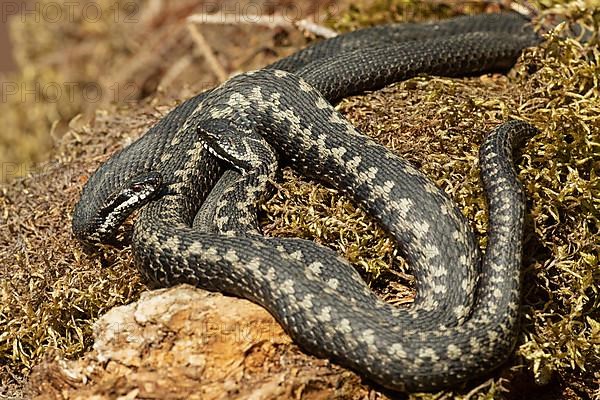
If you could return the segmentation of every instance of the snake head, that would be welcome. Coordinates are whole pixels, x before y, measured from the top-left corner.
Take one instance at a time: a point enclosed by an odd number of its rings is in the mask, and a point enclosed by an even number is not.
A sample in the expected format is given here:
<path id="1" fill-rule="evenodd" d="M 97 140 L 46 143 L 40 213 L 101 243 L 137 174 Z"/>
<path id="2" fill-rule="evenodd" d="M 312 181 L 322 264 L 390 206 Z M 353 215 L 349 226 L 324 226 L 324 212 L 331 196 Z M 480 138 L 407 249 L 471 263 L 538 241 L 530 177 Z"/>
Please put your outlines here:
<path id="1" fill-rule="evenodd" d="M 199 135 L 204 142 L 206 149 L 217 158 L 230 164 L 242 174 L 246 173 L 276 159 L 276 154 L 263 137 L 252 129 L 226 119 L 212 119 L 214 120 L 205 121 L 196 128 Z"/>
<path id="2" fill-rule="evenodd" d="M 131 213 L 149 202 L 157 196 L 162 186 L 162 177 L 160 173 L 153 171 L 149 171 L 135 176 L 127 180 L 120 189 L 111 194 L 98 210 L 90 210 L 80 201 L 75 208 L 72 227 L 74 233 L 79 240 L 87 244 L 110 243 L 115 237 L 119 227 Z"/>

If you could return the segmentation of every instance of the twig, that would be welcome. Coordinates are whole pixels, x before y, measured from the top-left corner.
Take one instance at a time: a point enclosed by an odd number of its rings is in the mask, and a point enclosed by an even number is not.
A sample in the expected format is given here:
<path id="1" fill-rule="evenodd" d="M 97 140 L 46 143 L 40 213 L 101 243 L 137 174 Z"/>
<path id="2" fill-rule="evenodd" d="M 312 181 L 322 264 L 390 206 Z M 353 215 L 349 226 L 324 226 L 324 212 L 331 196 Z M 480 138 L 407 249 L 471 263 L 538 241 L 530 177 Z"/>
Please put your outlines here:
<path id="1" fill-rule="evenodd" d="M 530 19 L 531 19 L 538 16 L 539 12 L 531 5 L 527 3 L 523 4 L 520 4 L 516 2 L 511 2 L 509 6 L 509 8 L 513 11 L 522 15 Z"/>
<path id="2" fill-rule="evenodd" d="M 182 72 L 193 63 L 190 55 L 185 55 L 178 60 L 170 66 L 164 74 L 160 82 L 160 86 L 164 87 L 168 87 L 176 78 L 180 76 Z"/>
<path id="3" fill-rule="evenodd" d="M 465 399 L 466 400 L 468 400 L 472 398 L 472 397 L 483 389 L 489 386 L 492 386 L 494 383 L 493 379 L 489 379 L 487 380 L 476 387 L 474 388 L 466 394 Z"/>
<path id="4" fill-rule="evenodd" d="M 217 59 L 213 51 L 195 24 L 237 24 L 244 23 L 265 26 L 271 29 L 278 27 L 297 29 L 325 38 L 330 38 L 336 36 L 337 32 L 308 20 L 304 19 L 297 21 L 292 21 L 288 18 L 278 15 L 244 15 L 243 18 L 237 15 L 207 14 L 201 13 L 191 15 L 187 17 L 187 26 L 192 38 L 205 58 L 209 66 L 213 72 L 221 82 L 227 80 L 228 75 Z"/>
<path id="5" fill-rule="evenodd" d="M 299 29 L 304 31 L 309 32 L 317 36 L 325 38 L 331 38 L 337 36 L 338 32 L 326 27 L 306 19 L 302 19 L 294 23 Z"/>
<path id="6" fill-rule="evenodd" d="M 194 24 L 190 23 L 187 26 L 192 38 L 204 56 L 209 66 L 221 83 L 228 79 L 228 75 L 217 59 L 213 51 L 206 41 L 204 37 Z"/>
<path id="7" fill-rule="evenodd" d="M 233 25 L 243 23 L 264 26 L 271 29 L 279 27 L 290 29 L 299 29 L 303 31 L 308 32 L 320 37 L 327 38 L 337 36 L 337 32 L 307 19 L 295 21 L 280 15 L 245 15 L 241 17 L 237 15 L 209 14 L 198 13 L 188 16 L 187 21 L 191 23 L 204 24 L 228 24 Z"/>
<path id="8" fill-rule="evenodd" d="M 236 25 L 241 23 L 244 24 L 254 24 L 268 27 L 272 29 L 277 27 L 292 28 L 294 27 L 288 18 L 277 15 L 242 15 L 244 16 L 225 14 L 207 14 L 202 13 L 198 14 L 194 14 L 187 17 L 187 21 L 189 22 L 201 24 L 223 24 Z"/>

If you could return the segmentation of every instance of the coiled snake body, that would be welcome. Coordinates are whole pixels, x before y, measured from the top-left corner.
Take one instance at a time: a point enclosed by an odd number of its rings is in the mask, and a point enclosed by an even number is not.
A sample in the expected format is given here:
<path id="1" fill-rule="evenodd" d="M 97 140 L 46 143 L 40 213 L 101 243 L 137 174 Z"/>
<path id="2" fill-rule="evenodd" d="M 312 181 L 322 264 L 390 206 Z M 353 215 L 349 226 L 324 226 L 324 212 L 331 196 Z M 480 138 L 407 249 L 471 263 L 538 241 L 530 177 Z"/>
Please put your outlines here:
<path id="1" fill-rule="evenodd" d="M 139 140 L 108 160 L 89 180 L 74 211 L 73 228 L 78 239 L 89 243 L 109 241 L 131 210 L 144 206 L 134 226 L 133 247 L 137 265 L 144 274 L 161 284 L 188 282 L 210 290 L 228 292 L 260 303 L 274 315 L 296 342 L 311 353 L 331 358 L 394 390 L 429 390 L 452 385 L 485 372 L 503 362 L 514 345 L 518 318 L 521 240 L 524 207 L 522 193 L 511 163 L 511 150 L 522 138 L 532 135 L 534 128 L 516 120 L 503 125 L 489 135 L 481 150 L 482 176 L 490 202 L 490 242 L 478 273 L 479 252 L 469 226 L 447 197 L 408 163 L 356 131 L 328 102 L 424 73 L 454 76 L 510 68 L 523 48 L 538 43 L 538 38 L 524 27 L 525 21 L 512 13 L 450 20 L 437 29 L 447 37 L 373 46 L 382 38 L 400 41 L 421 29 L 431 35 L 432 25 L 409 25 L 403 38 L 401 27 L 379 27 L 326 41 L 261 70 L 236 76 L 217 88 L 182 103 Z M 275 171 L 274 157 L 347 193 L 380 222 L 397 239 L 414 271 L 419 291 L 414 304 L 408 309 L 397 309 L 379 302 L 346 262 L 320 246 L 298 239 L 265 238 L 253 232 L 253 207 L 264 192 L 269 174 Z M 197 212 L 221 173 L 223 164 L 212 153 L 231 162 L 244 173 L 214 200 L 215 227 L 191 226 Z M 247 156 L 226 154 L 226 150 L 247 146 Z"/>

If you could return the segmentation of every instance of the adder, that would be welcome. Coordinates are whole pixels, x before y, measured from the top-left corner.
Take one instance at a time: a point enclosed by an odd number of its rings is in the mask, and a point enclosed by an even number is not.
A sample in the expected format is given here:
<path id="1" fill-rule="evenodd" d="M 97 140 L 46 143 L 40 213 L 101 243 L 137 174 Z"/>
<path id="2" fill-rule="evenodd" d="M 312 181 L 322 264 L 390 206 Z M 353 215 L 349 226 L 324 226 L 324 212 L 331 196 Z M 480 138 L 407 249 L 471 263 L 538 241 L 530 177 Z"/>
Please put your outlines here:
<path id="1" fill-rule="evenodd" d="M 455 384 L 494 368 L 506 358 L 514 344 L 518 320 L 520 248 L 523 213 L 522 193 L 511 165 L 510 151 L 518 139 L 534 134 L 535 129 L 519 121 L 500 126 L 482 148 L 482 174 L 490 199 L 490 237 L 479 280 L 477 268 L 479 255 L 473 235 L 462 215 L 444 194 L 405 161 L 358 133 L 329 103 L 351 94 L 373 89 L 423 73 L 456 76 L 510 68 L 523 48 L 540 42 L 521 17 L 511 14 L 459 18 L 438 24 L 408 26 L 406 36 L 436 33 L 444 36 L 403 42 L 402 26 L 378 27 L 319 43 L 260 71 L 238 75 L 219 87 L 180 104 L 144 136 L 103 164 L 87 182 L 73 215 L 73 230 L 78 238 L 86 243 L 110 242 L 123 220 L 135 209 L 142 208 L 134 227 L 132 242 L 137 265 L 146 276 L 162 285 L 188 282 L 207 289 L 235 294 L 264 305 L 303 348 L 317 355 L 329 357 L 394 390 L 430 390 Z M 213 153 L 234 163 L 244 174 L 220 200 L 218 229 L 224 231 L 237 210 L 251 210 L 263 192 L 267 174 L 254 168 L 272 169 L 274 158 L 345 192 L 380 222 L 399 243 L 415 272 L 419 293 L 412 309 L 394 309 L 379 302 L 344 262 L 322 247 L 301 240 L 265 238 L 256 234 L 232 234 L 191 227 L 195 214 L 224 169 Z M 264 151 L 267 162 L 229 159 L 223 139 L 235 136 L 261 144 L 251 151 Z M 246 197 L 233 203 L 242 187 Z M 393 43 L 379 43 L 382 34 Z"/>

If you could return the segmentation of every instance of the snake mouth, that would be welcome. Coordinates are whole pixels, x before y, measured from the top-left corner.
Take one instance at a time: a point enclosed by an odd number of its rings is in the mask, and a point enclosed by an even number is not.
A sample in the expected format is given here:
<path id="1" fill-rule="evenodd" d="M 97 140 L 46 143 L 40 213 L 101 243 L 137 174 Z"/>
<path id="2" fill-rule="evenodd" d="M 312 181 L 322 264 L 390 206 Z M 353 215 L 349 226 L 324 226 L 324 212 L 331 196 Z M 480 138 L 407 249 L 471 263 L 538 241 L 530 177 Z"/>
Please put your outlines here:
<path id="1" fill-rule="evenodd" d="M 222 161 L 236 168 L 238 168 L 237 167 L 231 159 L 227 156 L 226 156 L 224 152 L 220 151 L 219 152 L 220 148 L 216 149 L 210 145 L 210 144 L 205 141 L 203 141 L 203 147 L 209 154 L 213 156 L 220 161 Z"/>
<path id="2" fill-rule="evenodd" d="M 142 207 L 154 199 L 160 194 L 163 183 L 162 175 L 155 171 L 150 171 L 135 176 L 131 178 L 117 191 L 110 196 L 105 203 L 97 212 L 93 213 L 87 218 L 73 226 L 76 236 L 83 242 L 90 244 L 111 242 L 116 237 L 119 226 L 130 216 L 132 212 Z M 73 221 L 80 221 L 79 217 Z"/>
<path id="3" fill-rule="evenodd" d="M 242 174 L 246 172 L 251 168 L 251 164 L 243 160 L 236 158 L 229 154 L 223 149 L 219 146 L 214 147 L 206 141 L 204 141 L 203 146 L 208 152 L 210 154 L 219 160 L 226 163 Z"/>
<path id="4" fill-rule="evenodd" d="M 216 150 L 205 141 L 203 141 L 203 148 L 206 150 L 212 155 L 220 160 L 229 162 L 229 160 L 223 156 Z"/>
<path id="5" fill-rule="evenodd" d="M 217 128 L 218 133 L 216 133 L 211 130 L 200 127 L 196 128 L 201 140 L 203 148 L 216 158 L 231 164 L 234 164 L 234 161 L 228 153 L 222 147 L 219 142 L 219 134 L 225 132 L 226 132 L 226 128 L 217 125 L 216 130 Z M 224 121 L 218 120 L 221 125 Z M 231 123 L 228 120 L 227 123 Z"/>

